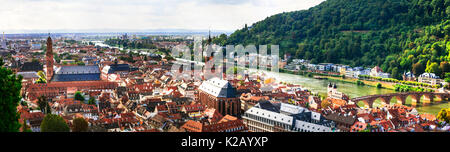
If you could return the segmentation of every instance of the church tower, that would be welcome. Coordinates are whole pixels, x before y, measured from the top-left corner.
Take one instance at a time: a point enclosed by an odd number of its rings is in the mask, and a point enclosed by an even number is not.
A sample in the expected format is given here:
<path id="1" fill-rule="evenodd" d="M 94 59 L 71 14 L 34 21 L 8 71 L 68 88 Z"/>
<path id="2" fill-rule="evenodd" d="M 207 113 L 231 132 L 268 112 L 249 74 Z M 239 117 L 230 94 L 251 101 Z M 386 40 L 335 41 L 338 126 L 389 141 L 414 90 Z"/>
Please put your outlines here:
<path id="1" fill-rule="evenodd" d="M 47 44 L 46 61 L 46 67 L 47 69 L 46 74 L 47 78 L 47 82 L 51 82 L 50 81 L 54 73 L 53 65 L 54 63 L 53 53 L 52 46 L 52 40 L 49 34 L 49 37 L 47 39 Z"/>

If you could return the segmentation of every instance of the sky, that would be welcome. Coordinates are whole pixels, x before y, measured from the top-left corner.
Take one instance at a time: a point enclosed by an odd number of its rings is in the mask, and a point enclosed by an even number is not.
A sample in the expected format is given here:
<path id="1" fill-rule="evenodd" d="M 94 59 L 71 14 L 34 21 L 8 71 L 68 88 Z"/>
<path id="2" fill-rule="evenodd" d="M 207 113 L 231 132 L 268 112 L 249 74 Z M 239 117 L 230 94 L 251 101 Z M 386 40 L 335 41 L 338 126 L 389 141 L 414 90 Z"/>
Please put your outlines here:
<path id="1" fill-rule="evenodd" d="M 163 29 L 214 30 L 233 31 L 241 28 L 246 24 L 250 25 L 267 17 L 279 13 L 306 9 L 319 4 L 325 0 L 0 0 L 0 32 L 13 33 L 28 31 L 37 31 L 50 32 L 54 30 L 138 30 Z"/>

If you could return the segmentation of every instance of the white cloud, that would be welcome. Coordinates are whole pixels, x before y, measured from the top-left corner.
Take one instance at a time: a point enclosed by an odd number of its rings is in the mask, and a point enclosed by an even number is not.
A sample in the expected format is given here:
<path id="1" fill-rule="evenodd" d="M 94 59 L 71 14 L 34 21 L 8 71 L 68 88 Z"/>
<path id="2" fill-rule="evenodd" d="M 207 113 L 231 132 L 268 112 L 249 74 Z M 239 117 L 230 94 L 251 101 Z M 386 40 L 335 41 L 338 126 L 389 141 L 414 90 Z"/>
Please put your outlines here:
<path id="1" fill-rule="evenodd" d="M 272 15 L 283 12 L 305 9 L 307 9 L 320 3 L 324 0 L 162 0 L 160 1 L 152 0 L 80 0 L 76 1 L 68 0 L 0 0 L 0 16 L 1 20 L 0 25 L 0 31 L 35 30 L 67 29 L 72 30 L 77 29 L 81 30 L 96 29 L 134 29 L 138 30 L 153 29 L 203 29 L 234 30 L 243 27 L 244 24 L 251 24 Z"/>

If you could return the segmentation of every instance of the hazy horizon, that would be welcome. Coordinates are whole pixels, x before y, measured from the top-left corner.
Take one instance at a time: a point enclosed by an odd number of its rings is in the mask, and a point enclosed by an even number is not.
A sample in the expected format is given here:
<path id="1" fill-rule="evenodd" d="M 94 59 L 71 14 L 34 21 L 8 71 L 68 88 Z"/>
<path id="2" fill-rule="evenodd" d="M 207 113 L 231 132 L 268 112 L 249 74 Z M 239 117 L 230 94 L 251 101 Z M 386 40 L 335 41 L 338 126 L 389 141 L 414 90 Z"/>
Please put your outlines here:
<path id="1" fill-rule="evenodd" d="M 222 1 L 218 0 L 168 0 L 160 1 L 152 0 L 148 1 L 144 0 L 112 0 L 108 1 L 94 0 L 81 0 L 77 1 L 61 0 L 5 0 L 0 7 L 0 12 L 3 22 L 0 22 L 0 32 L 11 33 L 45 33 L 59 31 L 75 32 L 79 31 L 86 32 L 105 31 L 109 32 L 124 31 L 175 30 L 185 30 L 202 31 L 207 30 L 232 32 L 243 27 L 246 24 L 250 25 L 265 18 L 279 13 L 307 9 L 323 2 L 325 0 L 304 0 L 300 1 L 294 0 L 226 0 Z"/>
<path id="2" fill-rule="evenodd" d="M 223 30 L 203 29 L 144 29 L 140 30 L 132 29 L 87 29 L 83 30 L 73 29 L 54 29 L 52 30 L 11 30 L 7 32 L 5 32 L 6 35 L 15 34 L 44 34 L 53 33 L 51 34 L 58 33 L 110 33 L 208 33 L 209 31 L 216 34 L 220 33 L 229 34 L 235 31 L 236 30 L 228 31 Z M 0 31 L 0 35 L 1 33 L 3 31 Z"/>

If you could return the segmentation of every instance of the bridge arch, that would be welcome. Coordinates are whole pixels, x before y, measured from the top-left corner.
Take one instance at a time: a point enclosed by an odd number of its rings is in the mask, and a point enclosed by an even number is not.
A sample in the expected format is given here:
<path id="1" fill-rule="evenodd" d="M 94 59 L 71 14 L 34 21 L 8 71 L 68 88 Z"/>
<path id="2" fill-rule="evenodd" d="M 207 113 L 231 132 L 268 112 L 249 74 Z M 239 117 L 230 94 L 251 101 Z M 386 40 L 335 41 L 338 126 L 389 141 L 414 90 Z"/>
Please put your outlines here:
<path id="1" fill-rule="evenodd" d="M 429 103 L 434 102 L 435 97 L 436 98 L 440 101 L 445 100 L 450 97 L 450 93 L 445 93 L 425 92 L 403 92 L 401 93 L 384 94 L 378 95 L 372 95 L 353 98 L 349 101 L 355 102 L 353 103 L 357 104 L 362 101 L 365 105 L 367 105 L 371 108 L 373 108 L 373 104 L 377 99 L 386 104 L 390 104 L 392 99 L 397 99 L 397 103 L 400 103 L 405 106 L 407 98 L 410 97 L 412 101 L 411 105 L 412 104 L 425 103 Z"/>

